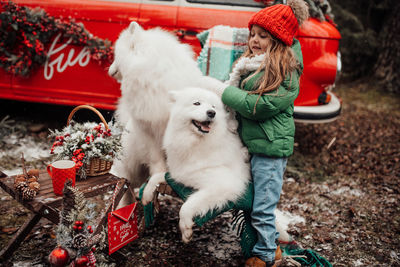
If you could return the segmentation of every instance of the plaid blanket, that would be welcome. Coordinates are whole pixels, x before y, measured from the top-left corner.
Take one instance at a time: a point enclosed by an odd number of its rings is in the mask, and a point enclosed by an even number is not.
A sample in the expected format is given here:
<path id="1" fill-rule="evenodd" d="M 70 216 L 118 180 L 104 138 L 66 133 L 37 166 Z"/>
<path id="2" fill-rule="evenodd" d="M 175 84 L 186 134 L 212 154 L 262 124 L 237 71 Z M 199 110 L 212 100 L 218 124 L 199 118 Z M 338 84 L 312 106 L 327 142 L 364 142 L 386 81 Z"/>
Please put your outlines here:
<path id="1" fill-rule="evenodd" d="M 197 59 L 198 66 L 204 75 L 210 76 L 220 80 L 225 81 L 229 79 L 229 75 L 233 62 L 246 50 L 249 31 L 247 28 L 236 28 L 228 26 L 219 25 L 197 34 L 197 37 L 202 45 L 202 49 Z"/>

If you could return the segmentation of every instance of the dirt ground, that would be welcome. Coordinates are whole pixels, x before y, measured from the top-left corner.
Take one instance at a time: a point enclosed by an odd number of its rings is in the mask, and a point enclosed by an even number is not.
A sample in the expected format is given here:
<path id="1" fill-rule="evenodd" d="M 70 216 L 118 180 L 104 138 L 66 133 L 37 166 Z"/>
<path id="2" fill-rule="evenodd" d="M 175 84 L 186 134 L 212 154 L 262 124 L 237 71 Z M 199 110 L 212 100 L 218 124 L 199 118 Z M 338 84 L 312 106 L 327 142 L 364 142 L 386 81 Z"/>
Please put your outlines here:
<path id="1" fill-rule="evenodd" d="M 295 153 L 289 160 L 279 209 L 304 218 L 306 222 L 288 226 L 288 230 L 300 246 L 314 250 L 331 262 L 333 266 L 400 266 L 400 97 L 384 94 L 365 83 L 340 84 L 336 91 L 343 101 L 342 117 L 333 123 L 308 125 L 296 124 Z M 231 228 L 231 213 L 225 213 L 202 227 L 195 229 L 193 241 L 185 246 L 180 239 L 178 223 L 178 211 L 182 201 L 171 197 L 162 197 L 161 212 L 157 217 L 155 226 L 148 230 L 138 239 L 120 250 L 125 258 L 104 258 L 108 265 L 115 264 L 119 266 L 242 266 L 244 262 L 239 245 L 239 239 Z M 46 105 L 21 103 L 10 101 L 0 101 L 2 108 L 0 113 L 0 169 L 7 170 L 19 168 L 20 162 L 18 158 L 10 156 L 8 152 L 21 147 L 22 141 L 9 142 L 10 133 L 22 140 L 28 137 L 38 143 L 50 148 L 51 141 L 47 140 L 48 128 L 62 127 L 72 108 Z M 43 219 L 12 257 L 1 262 L 5 266 L 48 266 L 47 256 L 55 246 L 54 225 Z M 30 213 L 0 189 L 0 246 L 2 249 Z M 29 160 L 28 164 L 42 169 L 50 159 L 42 157 Z M 99 202 L 109 202 L 109 194 L 100 199 L 92 200 Z M 112 114 L 104 111 L 105 115 L 110 118 Z M 287 262 L 282 266 L 294 266 Z M 7 120 L 1 121 L 8 114 Z"/>

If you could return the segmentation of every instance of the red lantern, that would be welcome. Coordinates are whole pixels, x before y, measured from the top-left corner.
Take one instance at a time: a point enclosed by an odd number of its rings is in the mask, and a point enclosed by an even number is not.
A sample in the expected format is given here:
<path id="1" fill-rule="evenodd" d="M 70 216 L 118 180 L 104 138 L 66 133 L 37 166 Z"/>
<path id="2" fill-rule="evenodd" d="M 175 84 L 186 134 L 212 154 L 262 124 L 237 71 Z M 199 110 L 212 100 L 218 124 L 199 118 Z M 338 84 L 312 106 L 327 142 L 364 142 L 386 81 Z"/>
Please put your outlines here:
<path id="1" fill-rule="evenodd" d="M 78 267 L 83 267 L 88 266 L 89 260 L 89 258 L 88 257 L 84 255 L 85 256 L 82 256 L 76 259 L 75 262 L 75 266 Z"/>
<path id="2" fill-rule="evenodd" d="M 51 266 L 56 267 L 63 267 L 67 265 L 69 261 L 69 255 L 67 250 L 61 247 L 57 247 L 50 253 L 49 258 L 49 262 Z"/>

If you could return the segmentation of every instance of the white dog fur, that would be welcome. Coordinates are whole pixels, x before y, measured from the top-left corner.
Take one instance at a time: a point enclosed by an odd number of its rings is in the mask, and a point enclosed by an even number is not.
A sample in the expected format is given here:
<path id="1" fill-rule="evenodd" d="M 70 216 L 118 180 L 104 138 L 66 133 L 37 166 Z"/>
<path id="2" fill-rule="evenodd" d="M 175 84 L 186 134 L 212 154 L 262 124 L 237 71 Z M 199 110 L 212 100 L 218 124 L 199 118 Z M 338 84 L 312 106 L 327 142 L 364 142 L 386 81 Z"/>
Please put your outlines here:
<path id="1" fill-rule="evenodd" d="M 243 194 L 250 179 L 250 172 L 246 154 L 243 154 L 242 144 L 238 135 L 228 130 L 227 122 L 228 116 L 220 98 L 215 94 L 207 90 L 198 88 L 189 88 L 178 92 L 171 92 L 173 103 L 171 108 L 170 117 L 162 144 L 167 156 L 167 165 L 172 178 L 176 181 L 195 190 L 182 205 L 179 215 L 180 219 L 179 224 L 183 242 L 189 242 L 192 236 L 193 218 L 197 215 L 205 215 L 208 211 L 221 208 L 230 201 L 235 201 Z M 142 200 L 143 204 L 149 203 L 153 198 L 157 184 L 164 181 L 164 173 L 160 172 L 151 177 L 144 191 Z"/>
<path id="2" fill-rule="evenodd" d="M 152 174 L 167 171 L 164 152 L 162 150 L 162 140 L 169 116 L 168 92 L 172 90 L 180 90 L 189 86 L 198 86 L 214 90 L 221 90 L 224 86 L 222 82 L 202 75 L 194 58 L 194 54 L 189 45 L 180 43 L 174 35 L 158 28 L 147 30 L 142 29 L 136 22 L 132 22 L 129 27 L 123 30 L 115 44 L 114 55 L 114 61 L 109 69 L 109 75 L 120 81 L 121 85 L 121 95 L 116 112 L 116 119 L 125 126 L 127 130 L 122 137 L 123 150 L 119 160 L 115 160 L 111 172 L 118 176 L 127 178 L 134 187 L 140 186 L 148 177 L 148 173 Z M 129 200 L 124 199 L 121 204 L 126 204 Z"/>

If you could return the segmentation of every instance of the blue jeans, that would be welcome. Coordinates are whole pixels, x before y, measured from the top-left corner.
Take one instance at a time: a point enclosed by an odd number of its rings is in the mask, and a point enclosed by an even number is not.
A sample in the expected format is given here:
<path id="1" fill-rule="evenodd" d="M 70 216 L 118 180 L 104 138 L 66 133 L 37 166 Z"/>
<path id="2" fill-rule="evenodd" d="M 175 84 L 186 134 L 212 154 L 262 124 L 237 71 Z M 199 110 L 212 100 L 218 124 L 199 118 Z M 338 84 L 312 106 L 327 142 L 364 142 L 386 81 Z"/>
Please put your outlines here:
<path id="1" fill-rule="evenodd" d="M 283 175 L 286 168 L 287 158 L 273 158 L 257 155 L 252 155 L 251 162 L 251 168 L 254 187 L 254 200 L 251 214 L 252 222 L 252 226 L 257 230 L 257 242 L 252 251 L 253 255 L 258 257 L 264 261 L 273 261 L 275 258 L 275 251 L 277 247 L 275 240 L 278 238 L 279 234 L 276 230 L 275 221 L 275 216 L 274 212 L 279 201 L 283 182 Z"/>

